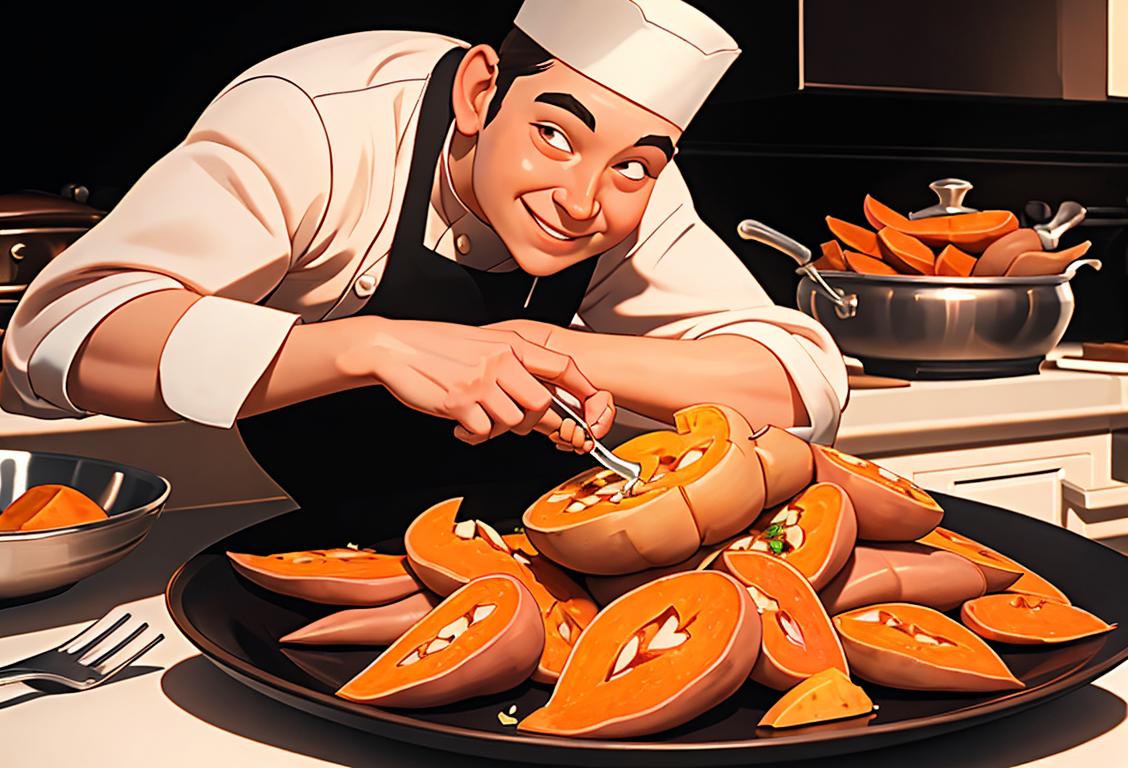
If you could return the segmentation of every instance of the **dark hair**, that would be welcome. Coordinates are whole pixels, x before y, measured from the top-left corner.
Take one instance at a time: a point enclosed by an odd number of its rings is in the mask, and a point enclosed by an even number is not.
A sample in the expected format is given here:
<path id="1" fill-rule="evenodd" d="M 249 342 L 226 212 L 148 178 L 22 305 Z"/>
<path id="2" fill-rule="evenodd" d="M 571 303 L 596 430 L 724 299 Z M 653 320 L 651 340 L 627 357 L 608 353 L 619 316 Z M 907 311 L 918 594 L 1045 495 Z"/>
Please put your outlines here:
<path id="1" fill-rule="evenodd" d="M 505 37 L 498 51 L 499 57 L 496 92 L 488 108 L 484 127 L 489 125 L 497 113 L 512 83 L 519 77 L 537 74 L 547 69 L 551 64 L 553 56 L 520 29 L 514 28 Z"/>

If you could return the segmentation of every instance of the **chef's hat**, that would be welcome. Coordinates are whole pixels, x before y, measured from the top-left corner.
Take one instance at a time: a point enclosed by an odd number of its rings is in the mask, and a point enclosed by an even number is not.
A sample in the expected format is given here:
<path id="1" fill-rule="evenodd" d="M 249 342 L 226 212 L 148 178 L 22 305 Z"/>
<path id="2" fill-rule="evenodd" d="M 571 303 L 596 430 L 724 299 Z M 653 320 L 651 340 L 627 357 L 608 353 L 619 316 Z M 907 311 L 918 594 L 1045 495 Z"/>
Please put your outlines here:
<path id="1" fill-rule="evenodd" d="M 740 51 L 735 40 L 702 12 L 679 0 L 525 0 L 513 23 L 548 52 L 577 71 L 684 129 Z"/>

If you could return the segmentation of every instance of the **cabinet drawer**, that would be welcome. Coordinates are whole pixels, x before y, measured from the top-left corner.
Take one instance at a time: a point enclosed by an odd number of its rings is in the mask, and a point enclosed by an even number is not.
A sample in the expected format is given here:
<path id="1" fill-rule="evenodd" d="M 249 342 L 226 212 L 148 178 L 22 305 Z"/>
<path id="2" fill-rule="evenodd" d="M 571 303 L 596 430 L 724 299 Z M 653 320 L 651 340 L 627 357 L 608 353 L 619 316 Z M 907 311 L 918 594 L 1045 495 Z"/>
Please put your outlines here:
<path id="1" fill-rule="evenodd" d="M 1061 471 L 1045 471 L 1015 476 L 958 482 L 954 483 L 948 493 L 1010 510 L 1057 525 L 1062 525 L 1061 500 Z"/>

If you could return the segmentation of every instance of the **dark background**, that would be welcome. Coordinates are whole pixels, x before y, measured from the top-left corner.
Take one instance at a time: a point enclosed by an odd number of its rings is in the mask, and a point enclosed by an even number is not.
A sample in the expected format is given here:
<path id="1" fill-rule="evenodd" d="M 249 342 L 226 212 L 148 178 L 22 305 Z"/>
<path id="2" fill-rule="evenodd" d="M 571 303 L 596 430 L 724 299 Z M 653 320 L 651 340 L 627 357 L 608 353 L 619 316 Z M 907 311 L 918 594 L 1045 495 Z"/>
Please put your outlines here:
<path id="1" fill-rule="evenodd" d="M 928 182 L 954 175 L 975 182 L 969 205 L 1021 211 L 1026 201 L 1077 199 L 1089 206 L 1124 206 L 1128 192 L 1128 102 L 1079 102 L 1056 99 L 797 88 L 798 22 L 794 0 L 699 0 L 694 2 L 736 36 L 744 52 L 683 138 L 679 160 L 702 217 L 726 239 L 779 303 L 794 306 L 794 265 L 783 255 L 735 238 L 735 225 L 745 216 L 759 219 L 815 247 L 829 236 L 821 220 L 828 214 L 862 223 L 861 202 L 866 192 L 905 212 L 934 203 Z M 520 1 L 325 2 L 148 4 L 126 13 L 103 5 L 28 5 L 7 24 L 0 52 L 0 95 L 6 108 L 0 123 L 0 192 L 32 188 L 56 192 L 69 181 L 90 187 L 92 204 L 108 210 L 150 165 L 179 141 L 211 98 L 244 69 L 277 52 L 322 38 L 367 29 L 409 29 L 440 32 L 471 42 L 501 42 Z M 945 5 L 883 0 L 807 0 L 808 18 L 808 78 L 905 72 L 910 64 L 928 76 L 928 62 L 943 54 L 955 57 L 935 68 L 971 83 L 982 72 L 990 85 L 1008 73 L 1053 91 L 1057 55 L 1014 8 L 1053 10 L 1056 0 L 953 0 Z M 1074 282 L 1079 308 L 1067 339 L 1128 338 L 1125 303 L 1127 236 L 1122 228 L 1093 228 L 1067 235 L 1065 246 L 1088 237 L 1106 267 L 1100 274 L 1082 272 Z M 885 7 L 913 8 L 909 16 L 876 27 L 872 19 L 889 17 Z M 975 31 L 953 42 L 960 29 Z"/>

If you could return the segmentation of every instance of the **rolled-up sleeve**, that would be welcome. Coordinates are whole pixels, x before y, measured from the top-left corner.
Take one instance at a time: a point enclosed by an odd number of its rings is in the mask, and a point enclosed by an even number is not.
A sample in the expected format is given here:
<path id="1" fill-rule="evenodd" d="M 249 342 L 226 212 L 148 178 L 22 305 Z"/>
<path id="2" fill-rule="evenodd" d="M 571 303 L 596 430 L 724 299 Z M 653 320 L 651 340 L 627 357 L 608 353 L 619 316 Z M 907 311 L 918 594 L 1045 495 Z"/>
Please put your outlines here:
<path id="1" fill-rule="evenodd" d="M 776 305 L 726 244 L 695 213 L 685 185 L 673 164 L 664 170 L 647 213 L 654 223 L 647 229 L 645 219 L 639 242 L 622 253 L 610 252 L 601 258 L 578 316 L 592 331 L 680 339 L 697 339 L 724 334 L 744 336 L 763 345 L 780 361 L 790 377 L 808 413 L 810 425 L 789 430 L 809 441 L 828 444 L 834 440 L 848 395 L 847 372 L 840 352 L 825 327 L 800 311 Z"/>
<path id="2" fill-rule="evenodd" d="M 186 419 L 215 426 L 230 427 L 248 393 L 278 351 L 299 315 L 258 304 L 278 286 L 322 223 L 330 185 L 329 145 L 319 114 L 307 94 L 288 80 L 263 76 L 238 83 L 211 103 L 183 142 L 152 166 L 105 219 L 58 256 L 34 279 L 14 315 L 4 339 L 3 368 L 9 387 L 5 409 L 45 418 L 80 417 L 90 414 L 72 403 L 65 388 L 70 367 L 86 338 L 105 317 L 130 300 L 154 291 L 184 288 L 204 296 L 176 324 L 161 356 L 159 379 L 166 406 Z"/>

